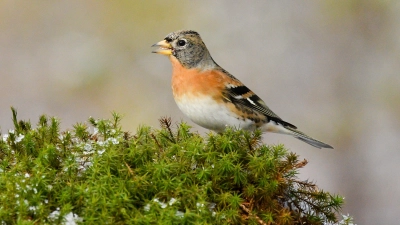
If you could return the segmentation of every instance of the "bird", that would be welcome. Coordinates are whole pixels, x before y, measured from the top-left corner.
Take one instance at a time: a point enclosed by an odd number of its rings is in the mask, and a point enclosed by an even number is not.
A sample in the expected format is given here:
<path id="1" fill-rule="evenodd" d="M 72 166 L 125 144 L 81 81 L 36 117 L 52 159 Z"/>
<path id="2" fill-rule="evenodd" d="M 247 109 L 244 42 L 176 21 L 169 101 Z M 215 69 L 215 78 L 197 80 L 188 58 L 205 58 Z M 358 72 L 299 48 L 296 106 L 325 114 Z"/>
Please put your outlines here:
<path id="1" fill-rule="evenodd" d="M 151 47 L 159 47 L 151 52 L 167 56 L 172 64 L 172 88 L 174 100 L 181 111 L 195 123 L 207 129 L 220 133 L 228 127 L 252 131 L 259 129 L 264 132 L 271 132 L 290 135 L 317 148 L 333 148 L 332 146 L 317 140 L 298 130 L 296 126 L 282 119 L 267 106 L 264 101 L 246 86 L 242 82 L 220 66 L 213 59 L 210 53 L 198 32 L 191 30 L 179 30 L 168 34 L 165 38 Z"/>

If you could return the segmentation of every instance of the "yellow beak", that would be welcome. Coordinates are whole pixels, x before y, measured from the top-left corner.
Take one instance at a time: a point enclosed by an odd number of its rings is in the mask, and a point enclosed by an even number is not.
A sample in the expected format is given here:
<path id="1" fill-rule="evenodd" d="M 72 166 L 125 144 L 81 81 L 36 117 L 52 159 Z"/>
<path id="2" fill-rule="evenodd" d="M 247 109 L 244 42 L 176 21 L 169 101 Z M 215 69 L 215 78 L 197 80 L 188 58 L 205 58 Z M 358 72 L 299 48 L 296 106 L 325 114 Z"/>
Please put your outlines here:
<path id="1" fill-rule="evenodd" d="M 165 40 L 163 40 L 159 42 L 151 46 L 152 47 L 154 47 L 158 46 L 159 48 L 153 51 L 152 52 L 152 53 L 156 53 L 166 55 L 172 55 L 172 51 L 173 51 L 171 44 L 170 44 Z"/>

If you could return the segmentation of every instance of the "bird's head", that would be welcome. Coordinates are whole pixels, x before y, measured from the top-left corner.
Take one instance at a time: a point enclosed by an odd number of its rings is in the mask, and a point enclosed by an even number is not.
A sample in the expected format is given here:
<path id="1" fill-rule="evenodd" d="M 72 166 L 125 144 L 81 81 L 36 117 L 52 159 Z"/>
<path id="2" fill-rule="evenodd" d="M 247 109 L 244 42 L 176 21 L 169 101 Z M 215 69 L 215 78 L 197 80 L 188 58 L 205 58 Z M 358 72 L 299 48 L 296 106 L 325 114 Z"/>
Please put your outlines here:
<path id="1" fill-rule="evenodd" d="M 200 36 L 196 31 L 188 30 L 180 30 L 169 34 L 161 41 L 153 45 L 152 47 L 160 47 L 152 52 L 155 53 L 166 55 L 170 57 L 174 57 L 185 67 L 189 69 L 193 68 L 206 69 L 212 65 L 213 66 L 215 64 L 210 55 L 205 45 Z"/>

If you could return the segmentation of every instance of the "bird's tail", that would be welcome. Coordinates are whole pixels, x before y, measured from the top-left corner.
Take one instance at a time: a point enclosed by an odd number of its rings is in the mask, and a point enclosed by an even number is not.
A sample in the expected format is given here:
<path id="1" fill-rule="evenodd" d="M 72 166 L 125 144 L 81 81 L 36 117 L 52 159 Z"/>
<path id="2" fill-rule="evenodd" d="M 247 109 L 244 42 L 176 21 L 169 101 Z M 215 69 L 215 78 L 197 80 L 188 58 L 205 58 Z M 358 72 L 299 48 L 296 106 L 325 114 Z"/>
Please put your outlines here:
<path id="1" fill-rule="evenodd" d="M 329 148 L 333 149 L 333 147 L 327 144 L 312 138 L 308 136 L 302 132 L 298 130 L 291 127 L 285 126 L 286 129 L 290 131 L 291 132 L 287 134 L 289 134 L 300 140 L 305 142 L 317 148 Z"/>

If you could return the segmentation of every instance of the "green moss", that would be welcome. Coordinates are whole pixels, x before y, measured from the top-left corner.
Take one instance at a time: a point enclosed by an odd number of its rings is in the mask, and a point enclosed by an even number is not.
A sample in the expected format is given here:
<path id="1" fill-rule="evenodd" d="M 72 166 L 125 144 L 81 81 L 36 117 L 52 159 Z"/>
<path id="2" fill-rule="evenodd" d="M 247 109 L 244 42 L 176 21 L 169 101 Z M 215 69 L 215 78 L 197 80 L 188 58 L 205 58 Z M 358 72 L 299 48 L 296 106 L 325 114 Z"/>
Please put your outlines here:
<path id="1" fill-rule="evenodd" d="M 0 223 L 5 224 L 49 224 L 65 222 L 67 215 L 79 216 L 79 222 L 86 224 L 261 224 L 321 224 L 325 222 L 337 222 L 343 198 L 318 189 L 315 185 L 307 181 L 299 181 L 296 177 L 298 169 L 306 165 L 306 161 L 299 161 L 296 154 L 288 152 L 282 145 L 274 146 L 266 146 L 261 143 L 261 133 L 229 129 L 221 134 L 210 133 L 204 137 L 190 131 L 190 127 L 184 123 L 172 126 L 170 119 L 160 119 L 161 129 L 155 129 L 145 126 L 139 127 L 135 134 L 122 131 L 120 124 L 121 116 L 114 112 L 111 120 L 97 120 L 90 118 L 88 123 L 77 123 L 72 130 L 60 132 L 58 120 L 53 117 L 41 116 L 36 128 L 32 128 L 30 122 L 17 120 L 17 112 L 12 108 L 15 129 L 0 138 Z"/>

